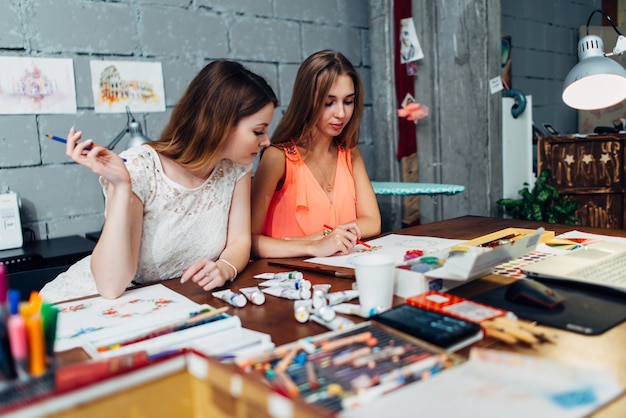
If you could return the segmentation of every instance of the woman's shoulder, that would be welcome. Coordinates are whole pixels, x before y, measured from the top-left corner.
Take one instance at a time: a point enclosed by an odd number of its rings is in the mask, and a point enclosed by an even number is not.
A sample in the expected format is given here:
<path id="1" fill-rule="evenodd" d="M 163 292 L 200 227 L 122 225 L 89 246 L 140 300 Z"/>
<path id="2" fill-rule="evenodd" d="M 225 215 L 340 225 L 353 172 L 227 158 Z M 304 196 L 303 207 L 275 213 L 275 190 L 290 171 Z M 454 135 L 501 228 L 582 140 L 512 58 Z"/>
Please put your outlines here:
<path id="1" fill-rule="evenodd" d="M 150 162 L 152 165 L 158 161 L 158 156 L 156 151 L 149 146 L 145 145 L 139 145 L 124 151 L 119 155 L 126 159 L 127 163 L 139 164 L 145 166 L 146 162 Z"/>

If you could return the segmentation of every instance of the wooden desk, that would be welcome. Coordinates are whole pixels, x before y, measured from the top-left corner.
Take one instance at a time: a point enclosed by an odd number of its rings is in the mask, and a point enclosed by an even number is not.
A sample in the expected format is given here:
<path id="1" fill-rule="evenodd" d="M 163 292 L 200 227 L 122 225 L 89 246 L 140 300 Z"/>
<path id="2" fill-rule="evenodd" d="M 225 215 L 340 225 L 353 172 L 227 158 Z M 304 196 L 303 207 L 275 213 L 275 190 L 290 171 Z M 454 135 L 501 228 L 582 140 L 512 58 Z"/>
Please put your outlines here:
<path id="1" fill-rule="evenodd" d="M 558 340 L 557 344 L 543 344 L 534 349 L 519 346 L 511 347 L 487 338 L 476 344 L 485 347 L 495 348 L 548 358 L 583 366 L 608 368 L 617 372 L 622 384 L 626 384 L 626 322 L 601 335 L 591 337 L 560 330 L 555 330 Z M 242 309 L 231 308 L 229 313 L 240 317 L 244 326 L 248 328 L 271 334 L 274 344 L 279 345 L 291 342 L 300 338 L 325 332 L 327 329 L 315 323 L 300 324 L 293 317 L 293 301 L 284 300 L 268 296 L 266 304 L 259 306 L 249 304 Z M 509 227 L 527 228 L 534 229 L 541 226 L 559 233 L 571 231 L 573 226 L 545 224 L 527 221 L 468 216 L 407 228 L 393 233 L 460 239 L 470 239 Z M 467 298 L 510 282 L 512 278 L 491 275 L 454 289 L 450 292 Z M 251 263 L 231 286 L 233 290 L 258 284 L 258 279 L 252 278 L 256 273 L 286 271 L 286 269 L 268 265 L 267 260 L 259 260 Z M 181 285 L 177 280 L 171 280 L 163 283 L 170 288 L 183 294 L 198 303 L 207 303 L 217 307 L 227 305 L 190 283 Z M 332 292 L 351 288 L 353 280 L 336 278 L 305 272 L 305 277 L 314 284 L 330 282 Z M 624 416 L 626 412 L 626 396 L 623 396 L 596 413 L 593 417 L 611 417 Z M 626 231 L 576 227 L 576 229 L 592 233 L 609 234 L 626 237 Z M 393 303 L 399 304 L 405 301 L 397 296 Z M 465 349 L 459 353 L 465 356 L 470 349 Z"/>

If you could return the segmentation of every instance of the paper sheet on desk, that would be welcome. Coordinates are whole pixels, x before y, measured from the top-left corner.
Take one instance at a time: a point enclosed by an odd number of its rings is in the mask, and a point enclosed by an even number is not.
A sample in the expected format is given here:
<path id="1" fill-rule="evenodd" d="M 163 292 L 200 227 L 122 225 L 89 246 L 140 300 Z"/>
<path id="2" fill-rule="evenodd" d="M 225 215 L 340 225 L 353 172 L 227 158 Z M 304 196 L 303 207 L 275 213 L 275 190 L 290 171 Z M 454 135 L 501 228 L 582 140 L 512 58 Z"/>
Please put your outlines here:
<path id="1" fill-rule="evenodd" d="M 552 239 L 538 245 L 537 250 L 543 253 L 554 254 L 559 254 L 576 249 L 590 243 L 600 241 L 605 241 L 622 243 L 626 243 L 626 238 L 606 235 L 586 233 L 575 230 L 573 230 L 556 236 Z"/>
<path id="2" fill-rule="evenodd" d="M 429 278 L 438 278 L 462 281 L 477 278 L 491 273 L 494 267 L 509 260 L 517 258 L 535 250 L 544 232 L 544 228 L 540 228 L 532 234 L 526 235 L 521 237 L 509 244 L 500 245 L 492 249 L 474 249 L 448 258 L 443 266 L 425 273 L 425 276 Z"/>
<path id="3" fill-rule="evenodd" d="M 419 249 L 423 251 L 425 255 L 447 254 L 448 250 L 452 247 L 463 242 L 463 240 L 457 240 L 423 236 L 416 236 L 393 234 L 368 241 L 366 242 L 373 247 L 367 250 L 364 246 L 358 245 L 352 249 L 348 255 L 341 255 L 326 257 L 319 257 L 307 259 L 304 261 L 325 265 L 340 267 L 355 268 L 351 260 L 355 257 L 374 252 L 378 254 L 383 254 L 390 255 L 395 261 L 395 265 L 403 264 L 406 251 L 411 250 Z"/>
<path id="4" fill-rule="evenodd" d="M 55 346 L 55 351 L 63 351 L 71 348 L 83 346 L 87 340 L 97 339 L 125 331 L 147 329 L 151 324 L 156 325 L 177 320 L 188 318 L 190 312 L 198 311 L 202 305 L 196 303 L 182 295 L 160 284 L 130 290 L 115 300 L 111 300 L 100 297 L 96 297 L 77 301 L 58 304 L 59 313 Z"/>
<path id="5" fill-rule="evenodd" d="M 454 417 L 458 416 L 487 418 L 491 417 L 526 418 L 530 416 L 558 418 L 570 418 L 586 416 L 621 394 L 624 388 L 612 371 L 591 369 L 569 365 L 546 359 L 501 351 L 473 348 L 469 361 L 424 380 L 403 387 L 357 409 L 342 411 L 340 417 L 378 417 L 391 415 L 395 418 L 402 417 L 429 416 Z"/>

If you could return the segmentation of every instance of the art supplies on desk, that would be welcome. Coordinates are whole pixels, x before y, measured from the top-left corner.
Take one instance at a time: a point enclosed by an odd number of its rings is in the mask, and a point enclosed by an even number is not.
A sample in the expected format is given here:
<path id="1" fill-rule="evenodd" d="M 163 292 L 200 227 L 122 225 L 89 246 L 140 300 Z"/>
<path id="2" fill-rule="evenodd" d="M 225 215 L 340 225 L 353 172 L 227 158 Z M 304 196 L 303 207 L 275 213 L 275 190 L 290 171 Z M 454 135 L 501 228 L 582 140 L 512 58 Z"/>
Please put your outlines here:
<path id="1" fill-rule="evenodd" d="M 237 364 L 244 370 L 262 377 L 269 385 L 285 395 L 318 406 L 330 414 L 366 404 L 385 394 L 411 382 L 429 378 L 462 362 L 462 358 L 445 352 L 386 326 L 371 322 L 364 322 L 345 331 L 334 331 L 308 338 L 306 343 L 298 341 L 249 359 L 238 359 Z"/>
<path id="2" fill-rule="evenodd" d="M 339 416 L 343 418 L 364 418 L 388 416 L 391 410 L 394 417 L 414 417 L 419 409 L 419 416 L 457 417 L 464 416 L 526 418 L 530 416 L 543 417 L 574 418 L 588 416 L 621 394 L 624 388 L 612 371 L 594 369 L 526 355 L 473 347 L 468 361 L 432 378 L 410 384 L 357 409 L 343 411 Z"/>
<path id="3" fill-rule="evenodd" d="M 520 321 L 509 311 L 439 291 L 431 291 L 426 293 L 407 298 L 407 304 L 427 310 L 444 314 L 478 324 L 482 327 L 485 335 L 509 344 L 522 343 L 530 347 L 543 342 L 554 342 L 555 338 L 544 328 L 531 323 Z"/>
<path id="4" fill-rule="evenodd" d="M 371 320 L 388 326 L 451 352 L 459 350 L 482 339 L 483 332 L 480 326 L 476 323 L 437 312 L 419 308 L 408 304 L 402 304 L 372 317 Z"/>
<path id="5" fill-rule="evenodd" d="M 60 304 L 59 329 L 56 350 L 60 351 L 74 347 L 81 347 L 94 359 L 108 358 L 139 351 L 158 351 L 194 347 L 201 351 L 205 349 L 213 355 L 236 355 L 239 349 L 249 352 L 255 348 L 262 350 L 274 346 L 269 335 L 242 328 L 239 317 L 227 314 L 228 307 L 216 309 L 208 305 L 198 304 L 160 284 L 157 284 L 128 291 L 118 299 L 112 300 L 98 297 Z"/>

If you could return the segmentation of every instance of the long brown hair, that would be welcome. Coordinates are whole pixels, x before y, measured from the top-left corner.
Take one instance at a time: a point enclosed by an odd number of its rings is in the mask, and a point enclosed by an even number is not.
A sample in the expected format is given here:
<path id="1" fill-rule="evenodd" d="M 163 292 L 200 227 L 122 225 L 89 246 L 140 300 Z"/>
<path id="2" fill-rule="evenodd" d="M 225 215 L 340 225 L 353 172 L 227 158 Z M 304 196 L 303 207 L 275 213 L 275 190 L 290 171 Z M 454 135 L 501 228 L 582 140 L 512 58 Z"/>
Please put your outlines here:
<path id="1" fill-rule="evenodd" d="M 271 102 L 275 107 L 279 104 L 277 98 L 272 89 L 262 77 L 248 70 L 239 63 L 226 60 L 217 60 L 205 66 L 191 82 L 173 110 L 169 121 L 158 140 L 148 144 L 158 152 L 174 160 L 183 167 L 193 170 L 215 164 L 216 155 L 224 145 L 231 130 L 238 124 L 240 120 L 257 112 Z"/>
<path id="2" fill-rule="evenodd" d="M 363 100 L 364 93 L 361 79 L 354 67 L 346 57 L 340 53 L 332 50 L 322 50 L 311 55 L 302 63 L 296 76 L 291 100 L 283 116 L 277 126 L 271 138 L 271 144 L 278 144 L 293 140 L 296 144 L 309 136 L 321 114 L 329 91 L 338 76 L 347 75 L 352 79 L 355 91 L 355 107 L 352 117 L 343 130 L 336 138 L 337 143 L 342 144 L 349 148 L 356 146 L 359 138 L 359 129 L 363 111 Z"/>

